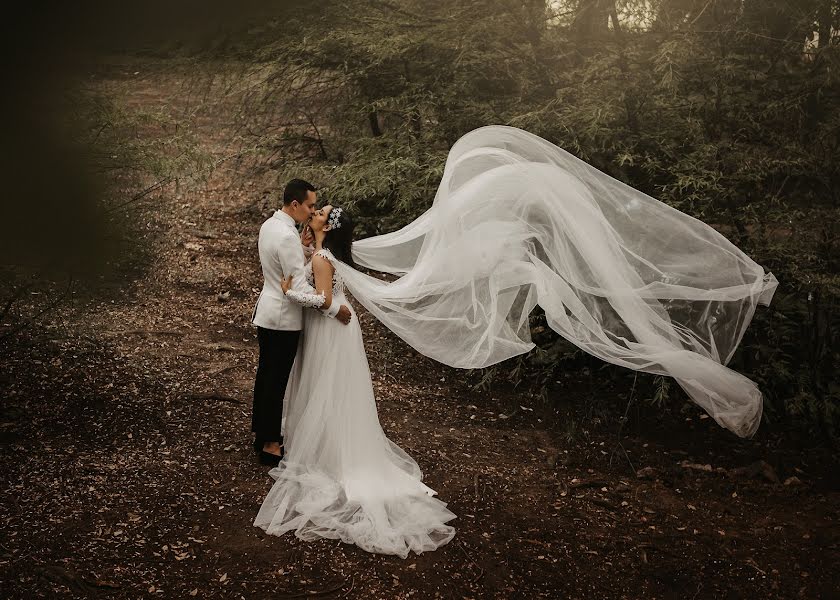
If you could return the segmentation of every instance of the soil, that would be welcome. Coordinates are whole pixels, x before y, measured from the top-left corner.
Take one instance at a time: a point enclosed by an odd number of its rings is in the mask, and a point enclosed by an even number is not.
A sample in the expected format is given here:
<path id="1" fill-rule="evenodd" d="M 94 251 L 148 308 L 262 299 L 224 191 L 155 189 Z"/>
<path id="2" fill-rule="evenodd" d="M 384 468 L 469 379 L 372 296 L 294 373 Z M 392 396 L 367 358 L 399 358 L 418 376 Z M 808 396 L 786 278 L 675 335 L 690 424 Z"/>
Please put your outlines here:
<path id="1" fill-rule="evenodd" d="M 840 488 L 837 459 L 828 451 L 807 447 L 808 441 L 760 432 L 754 440 L 739 440 L 697 410 L 674 411 L 623 431 L 612 423 L 547 409 L 528 393 L 500 385 L 479 392 L 468 375 L 418 355 L 358 307 L 385 433 L 419 462 L 426 481 L 457 515 L 455 540 L 437 551 L 403 558 L 370 554 L 336 540 L 304 542 L 291 535 L 273 538 L 251 524 L 271 482 L 267 467 L 258 465 L 251 447 L 250 404 L 258 348 L 249 315 L 261 283 L 255 236 L 268 208 L 260 202 L 262 190 L 232 168 L 187 191 L 166 188 L 149 207 L 155 259 L 141 278 L 129 281 L 91 303 L 50 313 L 36 326 L 2 339 L 0 466 L 3 475 L 0 508 L 0 584 L 5 598 L 77 597 L 320 598 L 840 598 Z M 131 93 L 131 102 L 164 106 L 169 82 L 164 76 L 132 80 L 133 67 L 113 72 L 105 83 Z M 551 390 L 558 406 L 586 405 L 590 376 L 572 371 Z M 606 384 L 597 390 L 602 402 L 620 414 L 631 390 Z M 233 177 L 242 183 L 237 190 L 219 182 Z"/>

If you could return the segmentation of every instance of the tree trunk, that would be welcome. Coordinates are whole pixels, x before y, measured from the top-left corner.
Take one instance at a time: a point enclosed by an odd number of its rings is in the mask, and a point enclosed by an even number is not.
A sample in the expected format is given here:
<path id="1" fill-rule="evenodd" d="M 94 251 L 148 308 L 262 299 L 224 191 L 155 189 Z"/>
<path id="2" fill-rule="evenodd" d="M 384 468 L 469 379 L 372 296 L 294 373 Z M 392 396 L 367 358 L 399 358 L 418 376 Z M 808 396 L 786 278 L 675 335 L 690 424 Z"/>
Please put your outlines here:
<path id="1" fill-rule="evenodd" d="M 527 0 L 523 5 L 527 30 L 527 36 L 530 44 L 535 52 L 539 48 L 544 31 L 546 27 L 546 18 L 547 6 L 545 0 Z"/>
<path id="2" fill-rule="evenodd" d="M 742 16 L 741 20 L 750 31 L 764 34 L 772 38 L 789 40 L 799 43 L 812 34 L 813 26 L 811 15 L 824 5 L 829 7 L 829 15 L 832 0 L 802 0 L 802 6 L 797 6 L 788 0 L 744 0 L 742 6 Z"/>
<path id="3" fill-rule="evenodd" d="M 609 15 L 611 20 L 614 33 L 619 36 L 622 34 L 622 29 L 618 17 L 615 2 L 613 2 L 610 11 Z"/>
<path id="4" fill-rule="evenodd" d="M 580 0 L 577 11 L 572 24 L 572 31 L 577 35 L 583 38 L 601 38 L 609 35 L 609 20 L 611 12 L 614 10 L 614 0 Z"/>
<path id="5" fill-rule="evenodd" d="M 378 137 L 382 135 L 382 131 L 380 126 L 378 112 L 375 110 L 371 110 L 368 114 L 369 123 L 371 128 L 371 131 L 374 137 Z"/>
<path id="6" fill-rule="evenodd" d="M 822 49 L 826 47 L 830 44 L 833 18 L 832 11 L 832 0 L 821 0 L 818 11 L 818 49 Z"/>
<path id="7" fill-rule="evenodd" d="M 691 11 L 695 4 L 695 0 L 661 0 L 652 27 L 656 31 L 673 31 L 684 21 Z"/>

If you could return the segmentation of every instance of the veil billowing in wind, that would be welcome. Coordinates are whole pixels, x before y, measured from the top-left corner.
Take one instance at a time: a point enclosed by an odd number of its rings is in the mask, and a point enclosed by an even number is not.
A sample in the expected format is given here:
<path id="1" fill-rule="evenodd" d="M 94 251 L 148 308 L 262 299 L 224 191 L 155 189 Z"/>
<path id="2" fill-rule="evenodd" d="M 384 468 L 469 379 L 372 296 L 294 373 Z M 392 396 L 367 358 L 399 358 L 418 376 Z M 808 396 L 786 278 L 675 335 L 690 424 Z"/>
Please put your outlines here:
<path id="1" fill-rule="evenodd" d="M 509 126 L 487 126 L 466 134 L 452 147 L 431 209 L 397 232 L 357 241 L 352 248 L 357 264 L 401 277 L 388 283 L 340 264 L 336 265 L 350 292 L 380 321 L 419 352 L 445 364 L 462 368 L 485 367 L 533 349 L 527 316 L 539 303 L 551 328 L 578 347 L 606 361 L 635 370 L 672 376 L 719 424 L 744 437 L 755 433 L 762 414 L 762 397 L 754 382 L 726 367 L 759 304 L 769 305 L 778 281 L 713 228 L 605 174 L 540 137 Z"/>

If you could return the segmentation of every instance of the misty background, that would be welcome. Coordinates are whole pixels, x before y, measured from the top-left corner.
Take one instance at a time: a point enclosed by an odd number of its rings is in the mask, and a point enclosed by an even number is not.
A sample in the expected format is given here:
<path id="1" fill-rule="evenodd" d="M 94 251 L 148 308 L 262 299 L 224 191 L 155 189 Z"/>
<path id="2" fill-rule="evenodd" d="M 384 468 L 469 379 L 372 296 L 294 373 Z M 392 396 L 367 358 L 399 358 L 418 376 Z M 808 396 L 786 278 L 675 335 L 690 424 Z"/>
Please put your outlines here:
<path id="1" fill-rule="evenodd" d="M 88 2 L 79 7 L 57 2 L 15 7 L 9 18 L 13 32 L 2 40 L 7 78 L 1 101 L 7 121 L 2 141 L 3 199 L 0 217 L 0 338 L 31 328 L 54 306 L 97 295 L 142 275 L 154 259 L 154 229 L 148 225 L 160 196 L 200 186 L 223 169 L 232 192 L 252 194 L 254 219 L 278 205 L 277 195 L 286 179 L 303 174 L 322 188 L 321 197 L 354 210 L 363 236 L 393 231 L 430 207 L 449 147 L 464 133 L 486 124 L 511 124 L 546 138 L 614 177 L 714 226 L 779 278 L 780 287 L 769 310 L 759 311 L 731 366 L 759 383 L 769 423 L 831 441 L 840 437 L 840 384 L 834 376 L 840 352 L 838 213 L 840 197 L 840 3 L 835 0 L 483 0 L 349 0 L 342 2 Z M 531 324 L 540 350 L 481 375 L 487 382 L 504 377 L 545 390 L 560 369 L 589 368 L 592 360 L 547 330 L 536 313 Z M 117 92 L 115 80 L 137 81 L 151 74 L 167 82 L 178 101 L 168 110 L 149 109 Z M 650 402 L 664 404 L 679 394 L 661 377 L 646 382 Z"/>

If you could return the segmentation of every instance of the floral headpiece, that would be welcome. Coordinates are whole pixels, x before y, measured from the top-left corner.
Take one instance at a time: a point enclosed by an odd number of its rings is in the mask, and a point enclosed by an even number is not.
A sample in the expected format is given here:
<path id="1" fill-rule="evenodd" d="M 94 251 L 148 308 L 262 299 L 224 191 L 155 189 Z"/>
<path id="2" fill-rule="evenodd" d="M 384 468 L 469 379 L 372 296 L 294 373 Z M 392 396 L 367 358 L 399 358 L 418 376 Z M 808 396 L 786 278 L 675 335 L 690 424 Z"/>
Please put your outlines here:
<path id="1" fill-rule="evenodd" d="M 344 210 L 340 207 L 336 207 L 331 210 L 328 219 L 328 225 L 330 230 L 335 230 L 341 228 L 341 223 L 340 218 Z"/>

